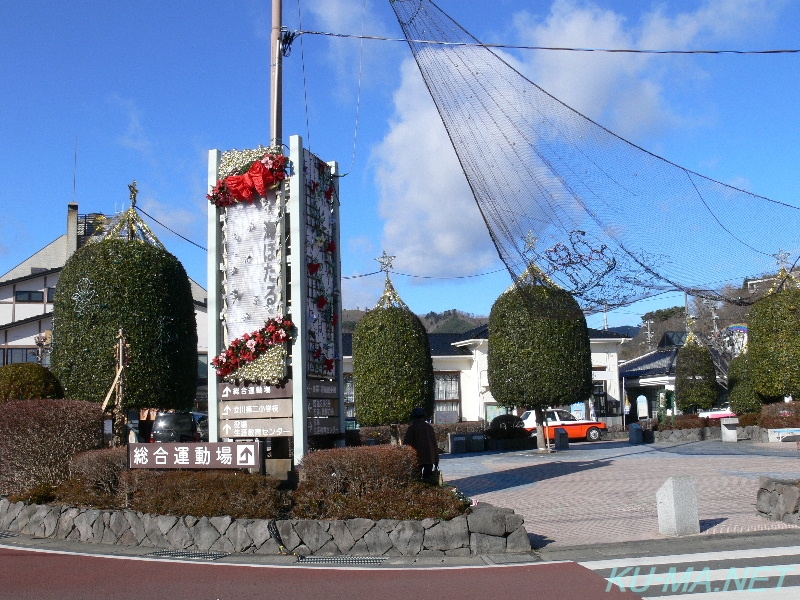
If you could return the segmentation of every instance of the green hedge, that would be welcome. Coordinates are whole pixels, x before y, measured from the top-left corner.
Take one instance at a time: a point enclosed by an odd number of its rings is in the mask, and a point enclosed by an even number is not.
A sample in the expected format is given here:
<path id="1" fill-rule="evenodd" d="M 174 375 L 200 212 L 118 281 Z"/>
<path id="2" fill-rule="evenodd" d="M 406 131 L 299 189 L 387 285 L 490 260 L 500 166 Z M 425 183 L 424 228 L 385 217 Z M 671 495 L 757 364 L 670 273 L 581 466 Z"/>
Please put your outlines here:
<path id="1" fill-rule="evenodd" d="M 21 363 L 8 365 L 0 368 L 0 401 L 15 400 L 44 399 L 58 399 L 64 397 L 64 392 L 60 382 L 51 371 L 37 363 Z"/>
<path id="2" fill-rule="evenodd" d="M 419 318 L 406 308 L 393 306 L 375 308 L 367 313 L 359 322 L 353 335 L 353 377 L 357 420 L 363 426 L 375 426 L 409 421 L 411 411 L 416 407 L 423 407 L 429 416 L 433 416 L 434 404 L 434 375 L 427 333 Z"/>
<path id="3" fill-rule="evenodd" d="M 102 415 L 98 404 L 80 401 L 47 399 L 10 401 L 0 404 L 0 493 L 17 493 L 38 485 L 57 486 L 67 479 L 69 472 L 69 462 L 72 456 L 82 451 L 99 448 L 103 442 Z"/>
<path id="4" fill-rule="evenodd" d="M 186 409 L 192 407 L 196 392 L 197 370 L 197 331 L 190 283 L 182 264 L 171 253 L 144 242 L 112 239 L 88 245 L 79 250 L 67 261 L 58 283 L 54 301 L 52 368 L 63 384 L 67 397 L 102 403 L 115 378 L 115 350 L 119 329 L 123 330 L 130 346 L 130 365 L 126 372 L 125 408 L 156 407 L 166 409 Z"/>
<path id="5" fill-rule="evenodd" d="M 449 519 L 463 514 L 468 506 L 463 497 L 456 495 L 451 488 L 434 486 L 418 481 L 416 452 L 410 446 L 385 446 L 344 448 L 310 453 L 304 457 L 301 472 L 301 482 L 294 494 L 294 517 L 300 519 L 337 519 L 366 518 L 375 520 L 386 519 L 417 519 L 434 518 Z"/>

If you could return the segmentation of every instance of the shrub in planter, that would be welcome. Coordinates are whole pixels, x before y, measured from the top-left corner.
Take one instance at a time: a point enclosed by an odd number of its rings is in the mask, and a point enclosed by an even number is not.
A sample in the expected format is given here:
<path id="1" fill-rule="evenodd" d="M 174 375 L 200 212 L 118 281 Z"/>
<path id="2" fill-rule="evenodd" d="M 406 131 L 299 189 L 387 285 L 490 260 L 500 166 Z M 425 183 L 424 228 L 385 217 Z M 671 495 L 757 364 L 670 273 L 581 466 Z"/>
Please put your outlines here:
<path id="1" fill-rule="evenodd" d="M 742 427 L 752 426 L 756 426 L 760 425 L 761 412 L 755 412 L 753 413 L 746 413 L 739 416 L 739 426 Z"/>
<path id="2" fill-rule="evenodd" d="M 416 453 L 411 447 L 382 445 L 337 449 L 310 453 L 303 458 L 300 484 L 294 494 L 294 517 L 304 519 L 390 518 L 394 519 L 451 518 L 464 512 L 467 505 L 448 488 L 431 486 L 417 481 Z"/>
<path id="3" fill-rule="evenodd" d="M 760 426 L 771 429 L 800 427 L 800 402 L 794 401 L 792 402 L 782 402 L 770 404 L 763 406 L 761 413 Z"/>
<path id="4" fill-rule="evenodd" d="M 102 415 L 99 404 L 73 400 L 45 400 L 12 401 L 0 404 L 0 493 L 16 493 L 44 483 L 56 487 L 68 478 L 69 472 L 69 461 L 72 456 L 80 452 L 101 447 L 103 440 Z"/>
<path id="5" fill-rule="evenodd" d="M 272 519 L 280 516 L 284 503 L 279 489 L 280 481 L 272 477 L 235 471 L 210 470 L 194 471 L 167 471 L 134 469 L 122 473 L 119 493 L 129 495 L 131 509 L 145 513 L 167 515 L 189 515 L 197 517 L 209 517 L 228 516 L 247 519 Z"/>
<path id="6" fill-rule="evenodd" d="M 113 496 L 117 493 L 122 472 L 128 470 L 128 449 L 124 446 L 112 448 L 107 448 L 82 452 L 75 455 L 69 460 L 69 469 L 70 479 L 81 481 L 87 486 L 98 490 L 103 493 Z"/>
<path id="7" fill-rule="evenodd" d="M 490 439 L 508 439 L 525 438 L 530 437 L 530 433 L 524 427 L 524 423 L 519 416 L 510 414 L 496 416 L 491 422 L 489 428 L 485 430 L 486 437 Z"/>
<path id="8" fill-rule="evenodd" d="M 63 389 L 59 381 L 50 370 L 37 363 L 20 363 L 0 367 L 0 401 L 15 400 L 46 399 L 59 399 L 64 397 Z"/>
<path id="9" fill-rule="evenodd" d="M 697 429 L 711 426 L 708 418 L 702 418 L 695 414 L 690 414 L 688 415 L 680 415 L 673 418 L 668 417 L 664 422 L 658 424 L 658 431 L 690 429 Z M 715 425 L 719 426 L 719 419 Z"/>

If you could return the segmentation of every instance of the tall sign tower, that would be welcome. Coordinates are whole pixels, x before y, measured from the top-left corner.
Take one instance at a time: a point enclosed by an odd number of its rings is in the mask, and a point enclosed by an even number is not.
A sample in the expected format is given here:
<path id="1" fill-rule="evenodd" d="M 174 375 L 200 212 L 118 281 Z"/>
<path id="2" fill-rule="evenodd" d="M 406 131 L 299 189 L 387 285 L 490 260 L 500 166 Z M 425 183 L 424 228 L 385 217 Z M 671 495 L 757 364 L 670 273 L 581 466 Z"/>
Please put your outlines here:
<path id="1" fill-rule="evenodd" d="M 209 362 L 209 439 L 257 439 L 265 442 L 267 472 L 282 477 L 301 461 L 313 436 L 344 437 L 344 417 L 341 348 L 341 299 L 338 164 L 324 161 L 304 148 L 301 136 L 291 136 L 287 154 L 282 141 L 281 106 L 280 0 L 273 0 L 272 87 L 272 146 L 242 151 L 209 151 L 208 273 L 209 352 L 218 355 Z"/>

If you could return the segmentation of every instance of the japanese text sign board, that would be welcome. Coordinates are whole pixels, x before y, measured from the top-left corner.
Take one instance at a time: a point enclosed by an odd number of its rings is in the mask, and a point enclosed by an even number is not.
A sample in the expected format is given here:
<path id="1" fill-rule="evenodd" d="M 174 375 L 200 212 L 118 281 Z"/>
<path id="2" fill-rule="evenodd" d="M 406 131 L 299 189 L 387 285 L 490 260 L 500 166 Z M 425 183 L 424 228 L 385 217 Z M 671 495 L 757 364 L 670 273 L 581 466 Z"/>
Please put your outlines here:
<path id="1" fill-rule="evenodd" d="M 276 418 L 291 417 L 293 413 L 292 398 L 278 398 L 273 400 L 265 399 L 261 399 L 234 401 L 224 401 L 219 403 L 219 418 L 228 420 L 233 419 L 239 420 L 243 419 L 262 418 Z"/>
<path id="2" fill-rule="evenodd" d="M 336 434 L 340 433 L 340 419 L 337 417 L 326 417 L 322 418 L 308 418 L 308 431 L 309 435 L 315 435 Z"/>
<path id="3" fill-rule="evenodd" d="M 308 417 L 337 417 L 339 414 L 339 403 L 338 398 L 308 398 L 307 401 Z"/>
<path id="4" fill-rule="evenodd" d="M 338 398 L 338 384 L 334 381 L 330 381 L 308 380 L 306 391 L 308 397 L 323 398 Z"/>
<path id="5" fill-rule="evenodd" d="M 284 387 L 257 385 L 253 384 L 240 386 L 228 383 L 224 383 L 218 384 L 218 397 L 220 401 L 243 400 L 273 398 L 292 398 L 293 392 L 292 382 L 288 381 Z"/>
<path id="6" fill-rule="evenodd" d="M 129 469 L 227 469 L 258 468 L 261 463 L 261 444 L 257 442 L 232 442 L 226 443 L 129 443 L 128 447 Z"/>
<path id="7" fill-rule="evenodd" d="M 221 420 L 219 429 L 221 438 L 250 438 L 273 437 L 291 437 L 293 434 L 293 418 L 249 418 L 246 419 Z"/>

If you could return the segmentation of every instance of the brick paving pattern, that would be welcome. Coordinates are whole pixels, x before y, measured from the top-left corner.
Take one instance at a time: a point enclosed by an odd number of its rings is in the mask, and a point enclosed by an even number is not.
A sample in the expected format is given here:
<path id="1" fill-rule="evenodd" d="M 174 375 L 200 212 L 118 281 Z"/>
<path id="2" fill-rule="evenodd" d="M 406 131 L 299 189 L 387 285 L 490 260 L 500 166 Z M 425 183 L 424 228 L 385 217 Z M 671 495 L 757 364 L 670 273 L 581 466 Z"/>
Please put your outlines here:
<path id="1" fill-rule="evenodd" d="M 473 453 L 442 456 L 441 466 L 446 480 L 474 499 L 513 509 L 524 517 L 525 525 L 535 547 L 556 547 L 658 539 L 665 538 L 658 531 L 656 493 L 669 476 L 695 475 L 702 535 L 794 528 L 800 528 L 763 519 L 756 514 L 756 496 L 760 475 L 782 478 L 800 478 L 800 457 L 795 445 L 748 443 L 726 444 L 716 441 L 671 444 L 665 443 L 632 446 L 625 441 L 605 441 L 595 443 L 572 443 L 569 450 L 550 454 L 541 454 L 535 451 Z"/>

